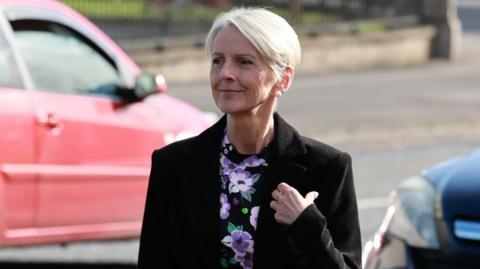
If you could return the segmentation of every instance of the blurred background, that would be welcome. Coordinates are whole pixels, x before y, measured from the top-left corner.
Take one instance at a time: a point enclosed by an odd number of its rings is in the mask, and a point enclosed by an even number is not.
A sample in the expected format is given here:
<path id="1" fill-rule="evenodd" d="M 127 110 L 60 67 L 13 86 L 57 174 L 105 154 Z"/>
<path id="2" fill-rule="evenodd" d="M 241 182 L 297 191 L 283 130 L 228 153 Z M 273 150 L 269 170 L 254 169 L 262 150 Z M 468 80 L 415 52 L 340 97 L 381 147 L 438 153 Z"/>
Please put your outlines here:
<path id="1" fill-rule="evenodd" d="M 164 1 L 146 0 L 69 0 L 64 2 L 87 16 L 123 47 L 143 69 L 153 73 L 160 72 L 172 81 L 205 80 L 207 74 L 194 71 L 208 67 L 208 62 L 201 48 L 210 25 L 218 14 L 234 6 L 259 6 L 266 7 L 281 15 L 293 25 L 302 40 L 304 58 L 299 71 L 316 73 L 321 70 L 349 70 L 375 65 L 406 65 L 426 61 L 428 49 L 422 48 L 415 52 L 414 46 L 426 46 L 432 37 L 432 30 L 421 26 L 432 20 L 432 16 L 422 11 L 430 7 L 424 7 L 428 1 L 412 0 L 407 1 L 395 0 L 316 0 L 304 1 L 300 0 L 252 1 L 208 0 L 199 1 L 187 0 Z M 377 36 L 375 40 L 355 40 L 349 39 L 352 35 L 365 37 L 368 33 L 386 33 L 395 30 L 397 37 L 383 35 Z M 401 56 L 388 52 L 391 46 L 396 46 L 396 51 L 404 51 Z M 412 37 L 404 41 L 406 28 L 414 31 L 406 35 Z M 362 48 L 371 48 L 366 54 Z M 384 43 L 376 45 L 377 49 L 371 47 L 375 43 Z M 404 50 L 414 51 L 413 56 Z M 389 57 L 384 57 L 384 53 L 390 53 Z M 357 42 L 362 42 L 361 47 L 357 46 Z"/>
<path id="2" fill-rule="evenodd" d="M 302 44 L 302 59 L 292 88 L 280 102 L 279 112 L 303 134 L 338 147 L 352 155 L 359 208 L 363 243 L 373 236 L 386 212 L 390 192 L 403 180 L 440 161 L 470 152 L 478 147 L 480 140 L 480 28 L 480 1 L 470 0 L 274 0 L 269 1 L 189 0 L 62 0 L 67 4 L 89 18 L 112 38 L 146 71 L 164 75 L 169 85 L 168 93 L 202 109 L 219 113 L 211 99 L 208 80 L 208 61 L 202 46 L 209 27 L 217 14 L 234 6 L 265 6 L 283 16 L 294 25 Z M 114 264 L 118 266 L 132 266 L 137 260 L 138 240 L 127 240 L 17 248 L 0 248 L 0 260 L 10 261 L 69 262 Z"/>
<path id="3" fill-rule="evenodd" d="M 83 0 L 64 0 L 63 2 L 74 8 L 90 18 L 116 40 L 140 38 L 153 38 L 205 34 L 216 16 L 221 12 L 236 6 L 257 6 L 266 7 L 282 16 L 298 27 L 314 27 L 321 31 L 325 31 L 321 25 L 337 22 L 372 19 L 376 19 L 377 28 L 397 26 L 388 23 L 393 19 L 401 17 L 419 15 L 421 0 L 404 1 L 394 0 L 295 0 L 291 1 L 285 0 L 254 1 L 240 0 L 235 1 L 229 0 Z M 419 23 L 414 18 L 409 23 Z M 368 29 L 356 29 L 363 31 Z"/>

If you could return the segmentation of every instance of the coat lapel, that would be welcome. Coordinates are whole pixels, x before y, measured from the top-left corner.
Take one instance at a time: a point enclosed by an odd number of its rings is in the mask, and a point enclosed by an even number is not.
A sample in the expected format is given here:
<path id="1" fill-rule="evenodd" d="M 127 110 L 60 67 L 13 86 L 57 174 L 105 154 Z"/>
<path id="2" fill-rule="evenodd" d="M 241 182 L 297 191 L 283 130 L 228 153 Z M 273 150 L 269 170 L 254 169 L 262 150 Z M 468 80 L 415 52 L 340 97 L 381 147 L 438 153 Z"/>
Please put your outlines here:
<path id="1" fill-rule="evenodd" d="M 260 260 L 264 257 L 263 253 L 268 245 L 269 240 L 278 233 L 287 228 L 287 226 L 279 224 L 274 220 L 274 212 L 269 205 L 272 199 L 271 194 L 280 182 L 284 182 L 301 191 L 306 178 L 306 168 L 305 164 L 306 150 L 305 146 L 297 132 L 277 114 L 274 115 L 275 123 L 275 137 L 273 142 L 269 168 L 265 176 L 264 181 L 258 193 L 260 196 L 260 208 L 257 229 L 255 237 L 255 241 L 254 264 L 261 264 Z"/>
<path id="2" fill-rule="evenodd" d="M 220 246 L 219 226 L 220 222 L 219 213 L 220 205 L 219 196 L 220 192 L 219 175 L 219 151 L 226 124 L 226 116 L 190 142 L 188 150 L 192 155 L 192 160 L 178 165 L 179 186 L 185 194 L 182 198 L 188 209 L 189 222 L 193 224 L 198 244 L 198 250 L 207 268 L 218 268 L 219 264 Z M 254 264 L 257 264 L 268 244 L 270 238 L 287 226 L 277 224 L 274 218 L 274 212 L 270 207 L 271 193 L 281 181 L 300 190 L 306 176 L 306 169 L 305 165 L 306 149 L 298 133 L 276 113 L 275 116 L 275 137 L 272 143 L 272 149 L 269 164 L 269 168 L 264 176 L 263 183 L 257 193 L 261 208 L 259 214 L 255 241 Z"/>
<path id="3" fill-rule="evenodd" d="M 214 259 L 220 255 L 220 244 L 219 227 L 220 223 L 219 214 L 220 203 L 219 198 L 220 189 L 219 176 L 219 159 L 220 145 L 224 132 L 226 121 L 225 116 L 213 126 L 192 140 L 189 150 L 193 156 L 193 161 L 178 165 L 178 171 L 180 187 L 185 194 L 183 199 L 188 211 L 189 221 L 192 225 L 198 244 L 199 255 L 202 257 L 205 264 L 205 268 L 219 268 L 219 259 Z M 204 268 L 200 266 L 197 268 Z"/>

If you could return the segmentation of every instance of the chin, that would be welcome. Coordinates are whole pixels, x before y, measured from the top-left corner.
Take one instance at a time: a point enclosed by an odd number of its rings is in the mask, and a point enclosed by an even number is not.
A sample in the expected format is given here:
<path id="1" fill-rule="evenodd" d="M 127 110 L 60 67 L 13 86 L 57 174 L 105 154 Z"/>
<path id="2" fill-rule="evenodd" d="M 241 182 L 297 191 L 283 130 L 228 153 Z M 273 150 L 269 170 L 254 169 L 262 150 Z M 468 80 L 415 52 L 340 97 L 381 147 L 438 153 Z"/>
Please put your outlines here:
<path id="1" fill-rule="evenodd" d="M 220 108 L 219 106 L 220 111 L 226 114 L 233 115 L 238 115 L 243 114 L 250 111 L 251 110 L 245 110 L 233 108 Z"/>
<path id="2" fill-rule="evenodd" d="M 229 102 L 216 102 L 216 104 L 219 110 L 224 113 L 229 114 L 236 114 L 246 112 L 251 110 L 247 109 L 243 106 L 238 104 L 239 103 L 234 104 Z"/>

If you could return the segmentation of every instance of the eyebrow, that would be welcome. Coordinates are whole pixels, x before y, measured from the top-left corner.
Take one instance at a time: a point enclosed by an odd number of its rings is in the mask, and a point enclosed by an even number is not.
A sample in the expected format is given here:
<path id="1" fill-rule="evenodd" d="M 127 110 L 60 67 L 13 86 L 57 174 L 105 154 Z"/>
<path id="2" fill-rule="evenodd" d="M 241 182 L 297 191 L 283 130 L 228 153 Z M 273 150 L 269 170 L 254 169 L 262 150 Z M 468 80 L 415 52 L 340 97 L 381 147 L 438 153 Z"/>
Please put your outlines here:
<path id="1" fill-rule="evenodd" d="M 257 59 L 260 58 L 255 55 L 247 53 L 235 53 L 234 56 L 237 57 L 243 57 L 255 59 Z M 213 56 L 222 56 L 225 54 L 217 52 L 213 52 L 212 55 Z"/>

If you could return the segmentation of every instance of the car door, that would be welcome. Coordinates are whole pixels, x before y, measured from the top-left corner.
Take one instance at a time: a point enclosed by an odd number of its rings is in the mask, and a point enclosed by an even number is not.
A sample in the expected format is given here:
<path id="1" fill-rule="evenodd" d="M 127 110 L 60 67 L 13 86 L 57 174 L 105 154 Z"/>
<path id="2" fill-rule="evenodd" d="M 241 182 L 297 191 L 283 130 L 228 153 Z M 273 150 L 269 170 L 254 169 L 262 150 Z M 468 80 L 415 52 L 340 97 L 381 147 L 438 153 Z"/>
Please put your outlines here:
<path id="1" fill-rule="evenodd" d="M 0 245 L 17 235 L 19 230 L 32 227 L 34 223 L 35 209 L 35 193 L 36 173 L 34 168 L 35 164 L 35 145 L 34 112 L 31 92 L 25 89 L 16 59 L 15 54 L 10 46 L 7 34 L 9 28 L 8 23 L 3 16 L 2 10 L 0 7 Z"/>
<path id="2" fill-rule="evenodd" d="M 164 145 L 163 135 L 157 123 L 158 109 L 140 102 L 128 104 L 119 99 L 115 91 L 126 83 L 118 69 L 118 60 L 112 52 L 104 50 L 101 44 L 83 34 L 69 17 L 48 10 L 36 10 L 30 14 L 23 9 L 21 15 L 9 16 L 14 33 L 16 45 L 26 65 L 35 89 L 35 97 L 38 144 L 37 158 L 39 178 L 37 202 L 38 212 L 36 218 L 37 231 L 40 235 L 104 233 L 136 234 L 140 226 L 149 167 L 150 155 L 153 149 Z"/>

